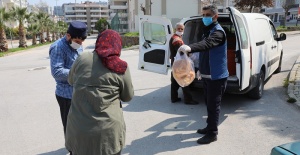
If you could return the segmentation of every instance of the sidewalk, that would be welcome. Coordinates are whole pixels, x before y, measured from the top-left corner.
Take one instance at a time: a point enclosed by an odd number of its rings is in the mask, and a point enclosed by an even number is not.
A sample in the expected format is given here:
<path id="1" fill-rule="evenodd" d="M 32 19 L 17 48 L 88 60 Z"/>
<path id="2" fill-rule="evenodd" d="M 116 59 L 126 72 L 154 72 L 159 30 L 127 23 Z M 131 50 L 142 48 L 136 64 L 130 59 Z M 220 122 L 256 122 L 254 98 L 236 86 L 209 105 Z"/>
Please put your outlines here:
<path id="1" fill-rule="evenodd" d="M 288 80 L 289 81 L 288 90 L 288 94 L 289 98 L 293 98 L 297 100 L 296 101 L 295 104 L 300 107 L 300 55 L 294 64 L 290 72 Z"/>
<path id="2" fill-rule="evenodd" d="M 288 79 L 289 84 L 288 87 L 288 94 L 289 98 L 291 98 L 296 99 L 296 100 L 295 104 L 300 107 L 300 55 L 295 62 L 290 72 Z M 292 31 L 290 32 L 283 32 L 286 33 L 288 35 L 293 35 L 300 34 L 300 31 Z"/>

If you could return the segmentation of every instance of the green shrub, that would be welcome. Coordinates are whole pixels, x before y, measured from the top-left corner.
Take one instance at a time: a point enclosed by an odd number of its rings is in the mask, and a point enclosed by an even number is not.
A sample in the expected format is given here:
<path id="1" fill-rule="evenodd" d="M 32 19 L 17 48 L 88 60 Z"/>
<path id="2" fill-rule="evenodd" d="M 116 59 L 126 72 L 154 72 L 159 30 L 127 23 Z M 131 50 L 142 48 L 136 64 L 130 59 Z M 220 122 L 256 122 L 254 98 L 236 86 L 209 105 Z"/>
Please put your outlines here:
<path id="1" fill-rule="evenodd" d="M 297 100 L 294 98 L 290 98 L 286 101 L 290 103 L 295 103 Z"/>
<path id="2" fill-rule="evenodd" d="M 124 35 L 124 36 L 131 37 L 138 37 L 139 36 L 139 32 L 129 32 L 125 34 Z"/>
<path id="3" fill-rule="evenodd" d="M 282 26 L 278 26 L 280 27 L 277 27 L 277 31 L 279 32 L 290 31 L 299 31 L 300 30 L 300 26 L 291 26 L 287 27 L 286 25 L 286 27 Z"/>

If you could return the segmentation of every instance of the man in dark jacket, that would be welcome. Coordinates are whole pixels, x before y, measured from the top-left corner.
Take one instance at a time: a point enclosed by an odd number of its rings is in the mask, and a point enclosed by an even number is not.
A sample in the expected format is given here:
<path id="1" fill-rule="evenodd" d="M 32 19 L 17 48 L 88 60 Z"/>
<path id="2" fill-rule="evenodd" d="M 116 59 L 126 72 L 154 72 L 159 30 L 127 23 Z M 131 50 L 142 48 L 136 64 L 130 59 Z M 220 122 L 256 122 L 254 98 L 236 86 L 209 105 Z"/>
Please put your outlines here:
<path id="1" fill-rule="evenodd" d="M 169 44 L 170 52 L 171 65 L 173 66 L 174 58 L 176 55 L 177 51 L 180 46 L 184 44 L 182 38 L 183 33 L 184 29 L 184 25 L 181 23 L 177 23 L 176 26 L 176 30 L 175 34 L 171 37 Z M 178 96 L 178 90 L 180 87 L 179 85 L 174 78 L 172 72 L 171 75 L 171 102 L 174 103 L 182 100 Z M 188 86 L 182 88 L 184 99 L 184 103 L 193 105 L 198 104 L 198 102 L 193 100 L 192 98 L 192 94 L 191 93 Z"/>
<path id="2" fill-rule="evenodd" d="M 204 134 L 204 136 L 196 141 L 201 144 L 207 144 L 217 140 L 218 128 L 219 117 L 221 101 L 223 95 L 225 91 L 227 82 L 227 78 L 229 75 L 227 65 L 227 46 L 226 35 L 223 29 L 217 21 L 218 16 L 217 7 L 213 5 L 207 5 L 209 6 L 204 6 L 202 10 L 203 12 L 204 33 L 201 41 L 190 45 L 189 46 L 185 45 L 181 46 L 179 50 L 185 52 L 196 52 L 200 51 L 199 60 L 199 69 L 203 81 L 204 93 L 205 102 L 207 106 L 207 125 L 205 128 L 196 130 L 198 134 Z"/>

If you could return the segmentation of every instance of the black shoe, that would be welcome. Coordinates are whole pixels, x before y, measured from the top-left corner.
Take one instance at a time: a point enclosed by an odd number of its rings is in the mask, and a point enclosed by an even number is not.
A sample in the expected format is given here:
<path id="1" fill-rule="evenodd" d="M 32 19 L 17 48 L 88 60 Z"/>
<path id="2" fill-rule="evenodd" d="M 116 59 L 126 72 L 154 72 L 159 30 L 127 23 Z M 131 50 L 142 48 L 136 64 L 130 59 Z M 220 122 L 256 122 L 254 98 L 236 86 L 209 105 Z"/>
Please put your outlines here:
<path id="1" fill-rule="evenodd" d="M 181 101 L 181 98 L 178 98 L 174 100 L 171 100 L 172 104 L 173 103 Z"/>
<path id="2" fill-rule="evenodd" d="M 198 128 L 197 133 L 202 134 L 207 134 L 208 130 L 207 128 L 202 128 L 204 129 L 199 129 Z"/>
<path id="3" fill-rule="evenodd" d="M 199 104 L 199 102 L 192 100 L 193 101 L 185 102 L 185 104 L 191 105 L 195 105 Z"/>
<path id="4" fill-rule="evenodd" d="M 208 144 L 212 142 L 217 141 L 217 135 L 213 134 L 207 134 L 205 135 L 199 139 L 197 141 L 198 144 Z"/>

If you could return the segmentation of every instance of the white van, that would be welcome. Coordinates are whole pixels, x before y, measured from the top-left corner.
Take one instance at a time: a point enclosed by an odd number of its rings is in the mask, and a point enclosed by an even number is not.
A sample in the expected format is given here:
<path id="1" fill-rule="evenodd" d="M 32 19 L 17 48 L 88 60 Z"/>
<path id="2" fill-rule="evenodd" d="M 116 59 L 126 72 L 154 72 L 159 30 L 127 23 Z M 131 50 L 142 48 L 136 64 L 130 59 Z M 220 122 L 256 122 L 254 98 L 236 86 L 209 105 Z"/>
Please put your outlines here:
<path id="1" fill-rule="evenodd" d="M 255 13 L 241 13 L 233 7 L 228 7 L 229 13 L 220 13 L 219 16 L 218 21 L 225 31 L 227 39 L 227 48 L 228 68 L 230 76 L 228 78 L 226 93 L 243 94 L 248 93 L 249 96 L 253 98 L 258 99 L 262 97 L 264 85 L 264 81 L 270 77 L 274 73 L 279 73 L 281 70 L 281 65 L 283 52 L 283 48 L 281 42 L 286 39 L 286 35 L 282 32 L 279 36 L 272 21 L 266 15 Z M 167 74 L 170 67 L 169 52 L 169 40 L 173 33 L 173 29 L 171 23 L 168 19 L 162 17 L 146 16 L 141 16 L 139 21 L 140 27 L 139 35 L 140 33 L 139 44 L 140 42 L 139 52 L 139 62 L 138 66 L 140 70 L 145 70 L 163 74 Z M 185 26 L 183 38 L 184 43 L 188 45 L 200 41 L 202 34 L 203 24 L 201 15 L 188 18 L 185 18 L 181 21 Z M 195 79 L 191 86 L 201 88 L 202 86 L 202 81 Z"/>

